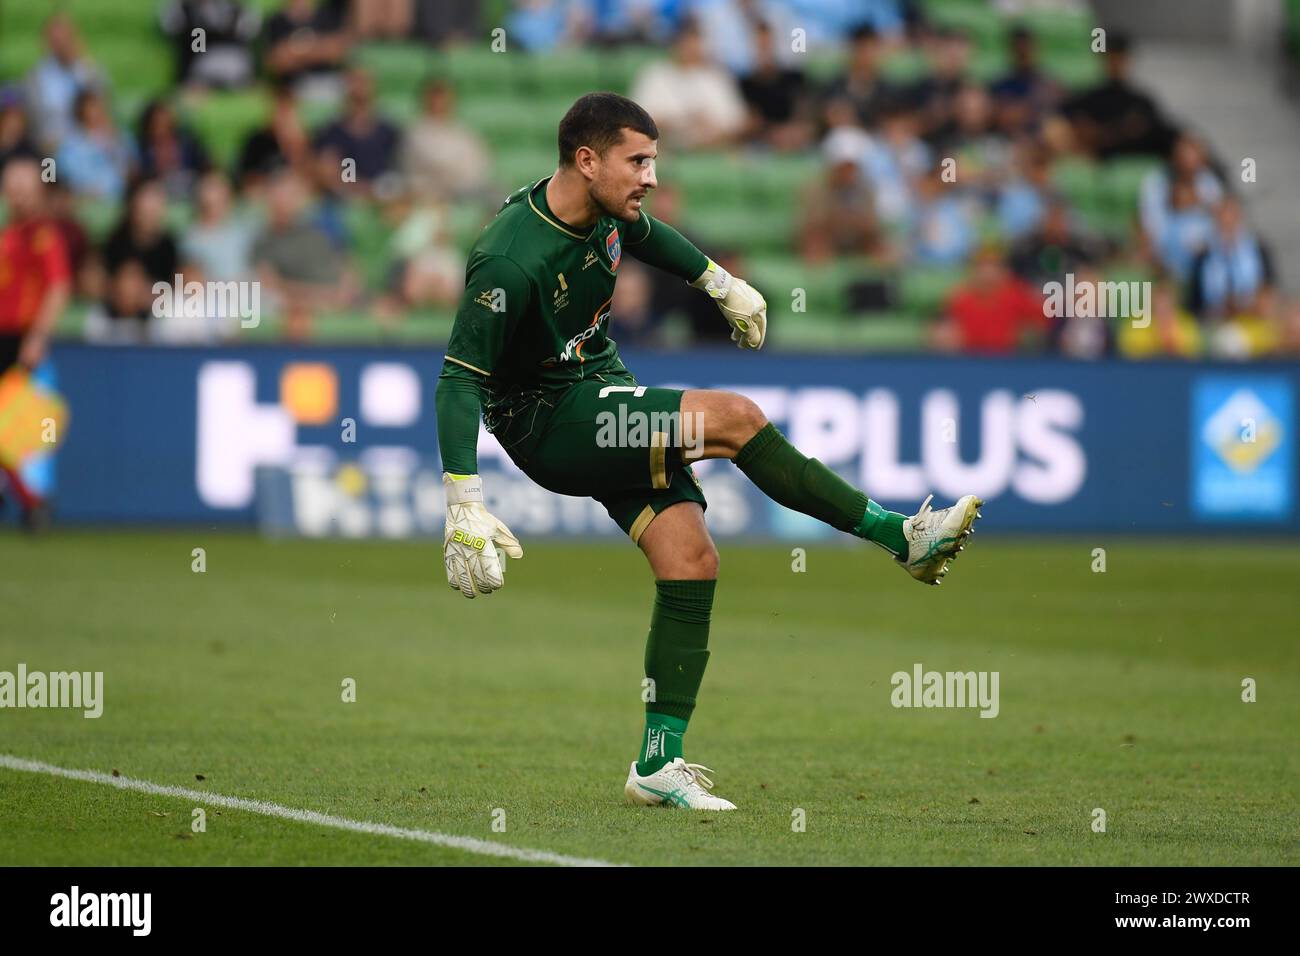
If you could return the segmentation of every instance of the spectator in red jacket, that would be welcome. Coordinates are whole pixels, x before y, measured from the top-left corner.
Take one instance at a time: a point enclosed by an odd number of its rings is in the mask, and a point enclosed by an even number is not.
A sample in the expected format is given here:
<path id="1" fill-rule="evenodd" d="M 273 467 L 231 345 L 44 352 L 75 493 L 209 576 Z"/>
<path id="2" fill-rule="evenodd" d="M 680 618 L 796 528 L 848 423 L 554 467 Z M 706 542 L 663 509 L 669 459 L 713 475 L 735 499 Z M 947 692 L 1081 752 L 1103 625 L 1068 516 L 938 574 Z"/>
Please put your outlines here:
<path id="1" fill-rule="evenodd" d="M 947 305 L 946 318 L 936 327 L 936 345 L 969 353 L 1008 354 L 1015 352 L 1026 340 L 1039 339 L 1046 325 L 1041 298 L 1032 287 L 1014 275 L 1007 266 L 1000 248 L 992 244 L 981 246 L 973 258 L 969 276 L 952 291 Z"/>

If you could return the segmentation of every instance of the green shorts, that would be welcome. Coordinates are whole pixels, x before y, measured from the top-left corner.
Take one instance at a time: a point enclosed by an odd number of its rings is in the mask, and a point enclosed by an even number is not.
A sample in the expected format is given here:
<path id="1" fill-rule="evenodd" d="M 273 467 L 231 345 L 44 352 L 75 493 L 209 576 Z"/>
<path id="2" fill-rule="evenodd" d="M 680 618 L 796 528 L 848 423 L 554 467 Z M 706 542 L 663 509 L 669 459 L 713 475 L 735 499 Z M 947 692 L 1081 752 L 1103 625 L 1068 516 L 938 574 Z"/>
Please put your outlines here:
<path id="1" fill-rule="evenodd" d="M 698 430 L 680 420 L 681 390 L 637 386 L 629 376 L 625 385 L 596 380 L 577 383 L 562 392 L 540 426 L 540 436 L 527 449 L 506 447 L 512 458 L 530 479 L 548 490 L 564 495 L 593 498 L 603 505 L 616 523 L 636 542 L 655 515 L 677 502 L 690 501 L 708 507 L 700 484 L 682 456 L 683 445 L 697 440 Z"/>

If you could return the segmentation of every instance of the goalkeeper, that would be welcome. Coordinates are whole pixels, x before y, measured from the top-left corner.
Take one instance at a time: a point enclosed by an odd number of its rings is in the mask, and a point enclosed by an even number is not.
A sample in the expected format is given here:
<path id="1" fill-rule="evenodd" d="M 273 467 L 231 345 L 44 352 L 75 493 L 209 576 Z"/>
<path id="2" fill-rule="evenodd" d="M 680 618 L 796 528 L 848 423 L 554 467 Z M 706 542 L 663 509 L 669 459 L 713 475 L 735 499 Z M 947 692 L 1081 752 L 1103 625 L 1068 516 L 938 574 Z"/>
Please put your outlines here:
<path id="1" fill-rule="evenodd" d="M 646 555 L 657 584 L 644 662 L 650 695 L 639 757 L 630 767 L 624 794 L 634 803 L 729 811 L 734 805 L 712 793 L 705 767 L 684 762 L 681 745 L 708 659 L 707 640 L 719 558 L 704 521 L 705 498 L 689 464 L 700 458 L 730 458 L 770 499 L 884 547 L 915 579 L 937 585 L 972 529 L 980 499 L 967 495 L 950 508 L 931 511 L 928 499 L 911 518 L 885 510 L 821 463 L 799 453 L 748 398 L 716 390 L 675 390 L 640 386 L 622 363 L 607 330 L 615 281 L 624 252 L 685 280 L 715 300 L 741 349 L 761 349 L 766 331 L 766 302 L 757 291 L 710 260 L 677 232 L 641 210 L 643 198 L 655 186 L 656 124 L 635 102 L 609 92 L 581 96 L 558 126 L 559 168 L 552 176 L 512 193 L 475 243 L 435 399 L 447 505 L 444 551 L 448 581 L 469 599 L 504 586 L 505 557 L 522 558 L 522 547 L 508 529 L 485 509 L 476 456 L 480 417 L 513 461 L 536 483 L 558 494 L 595 498 Z M 609 421 L 650 423 L 610 440 Z"/>

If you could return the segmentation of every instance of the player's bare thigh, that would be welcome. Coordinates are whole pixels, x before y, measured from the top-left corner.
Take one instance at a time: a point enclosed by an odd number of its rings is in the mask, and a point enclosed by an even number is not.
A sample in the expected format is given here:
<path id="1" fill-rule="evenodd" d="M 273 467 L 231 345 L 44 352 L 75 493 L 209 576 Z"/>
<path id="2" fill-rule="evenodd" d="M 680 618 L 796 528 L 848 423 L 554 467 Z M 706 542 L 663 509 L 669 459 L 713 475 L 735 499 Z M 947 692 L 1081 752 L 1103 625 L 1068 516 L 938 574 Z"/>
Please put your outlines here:
<path id="1" fill-rule="evenodd" d="M 669 506 L 656 515 L 639 538 L 638 545 L 646 555 L 656 580 L 711 580 L 717 578 L 719 562 L 718 553 L 705 524 L 703 510 L 696 502 L 682 501 Z"/>
<path id="2" fill-rule="evenodd" d="M 681 411 L 683 419 L 683 458 L 688 463 L 694 460 L 716 458 L 733 459 L 740 450 L 767 422 L 766 416 L 752 400 L 735 393 L 719 390 L 705 390 L 693 389 L 683 392 Z"/>

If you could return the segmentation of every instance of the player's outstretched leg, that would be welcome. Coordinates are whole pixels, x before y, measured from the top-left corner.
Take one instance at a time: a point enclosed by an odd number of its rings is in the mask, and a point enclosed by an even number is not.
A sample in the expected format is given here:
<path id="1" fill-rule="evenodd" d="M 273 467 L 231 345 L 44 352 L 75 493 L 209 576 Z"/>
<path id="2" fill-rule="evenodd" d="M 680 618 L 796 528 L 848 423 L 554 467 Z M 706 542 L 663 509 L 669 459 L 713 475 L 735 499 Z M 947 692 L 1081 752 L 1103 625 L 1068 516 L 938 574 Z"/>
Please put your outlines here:
<path id="1" fill-rule="evenodd" d="M 707 648 L 709 625 L 718 567 L 717 552 L 704 524 L 702 509 L 694 502 L 679 502 L 658 513 L 638 539 L 656 577 L 656 597 L 645 656 L 646 689 L 646 723 L 639 760 L 631 763 L 623 792 L 630 803 L 707 810 L 735 810 L 733 803 L 709 793 L 713 785 L 702 765 L 687 763 L 683 756 L 683 738 L 694 708 L 709 655 Z"/>
<path id="2" fill-rule="evenodd" d="M 698 415 L 700 440 L 694 457 L 731 459 L 759 489 L 779 504 L 811 516 L 845 532 L 872 541 L 889 551 L 909 574 L 926 584 L 938 584 L 972 532 L 982 501 L 973 495 L 964 496 L 950 508 L 932 510 L 929 497 L 913 517 L 886 510 L 818 460 L 807 458 L 769 422 L 755 403 L 741 395 L 722 391 L 692 390 L 683 393 L 682 416 Z"/>

